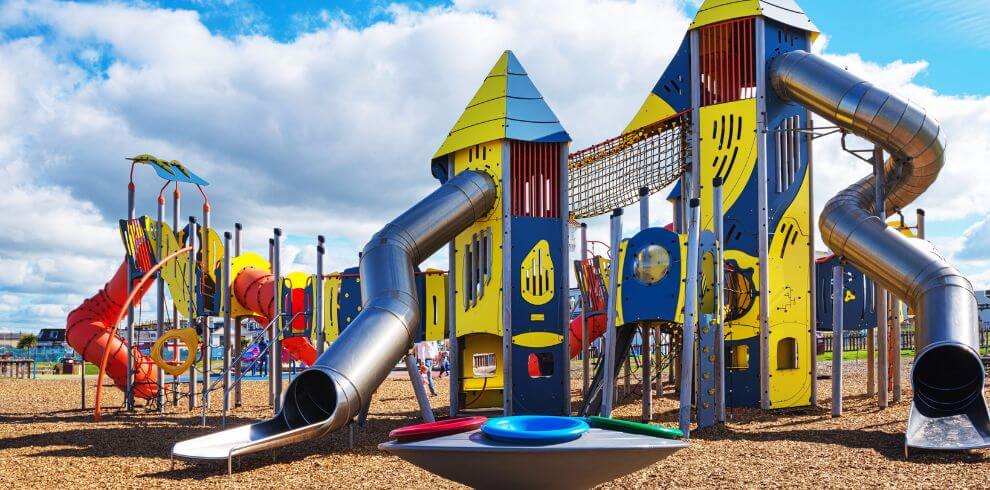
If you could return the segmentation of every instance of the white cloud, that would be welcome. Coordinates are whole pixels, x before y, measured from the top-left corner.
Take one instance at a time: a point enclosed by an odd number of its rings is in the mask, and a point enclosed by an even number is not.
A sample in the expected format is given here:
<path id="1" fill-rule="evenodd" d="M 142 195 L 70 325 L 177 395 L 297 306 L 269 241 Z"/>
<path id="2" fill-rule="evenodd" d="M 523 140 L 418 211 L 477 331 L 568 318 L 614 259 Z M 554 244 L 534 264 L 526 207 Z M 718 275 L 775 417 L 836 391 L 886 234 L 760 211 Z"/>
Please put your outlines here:
<path id="1" fill-rule="evenodd" d="M 327 271 L 354 264 L 364 240 L 386 221 L 435 188 L 428 160 L 503 49 L 513 49 L 580 148 L 611 136 L 627 123 L 675 50 L 688 24 L 683 0 L 594 1 L 590 0 L 457 0 L 450 6 L 420 10 L 391 6 L 385 20 L 359 29 L 339 13 L 322 14 L 291 42 L 277 42 L 246 26 L 233 38 L 211 34 L 197 13 L 114 3 L 85 4 L 21 0 L 0 4 L 0 30 L 39 32 L 38 36 L 0 41 L 0 177 L 7 184 L 0 199 L 0 273 L 0 326 L 16 326 L 34 317 L 56 326 L 62 321 L 49 305 L 71 307 L 103 285 L 122 255 L 115 221 L 124 214 L 127 156 L 146 152 L 181 161 L 208 179 L 216 228 L 229 231 L 236 220 L 245 224 L 243 249 L 267 255 L 267 240 L 276 225 L 288 233 L 282 263 L 311 271 L 316 233 L 328 237 Z M 833 61 L 919 102 L 944 122 L 951 138 L 950 160 L 943 178 L 921 202 L 933 219 L 974 218 L 983 211 L 978 193 L 990 183 L 979 168 L 990 147 L 990 98 L 946 96 L 912 82 L 926 66 L 916 63 L 872 64 L 854 55 L 830 56 Z M 868 169 L 841 153 L 833 139 L 816 144 L 818 204 Z M 137 169 L 139 213 L 154 213 L 154 197 L 159 185 L 147 167 Z M 193 189 L 184 189 L 183 214 L 199 214 L 200 201 Z M 653 223 L 667 224 L 671 211 L 655 196 Z M 591 238 L 607 241 L 607 221 L 602 217 L 591 222 Z M 633 207 L 626 222 L 627 236 L 636 228 Z M 447 261 L 441 252 L 428 263 L 440 267 Z"/>

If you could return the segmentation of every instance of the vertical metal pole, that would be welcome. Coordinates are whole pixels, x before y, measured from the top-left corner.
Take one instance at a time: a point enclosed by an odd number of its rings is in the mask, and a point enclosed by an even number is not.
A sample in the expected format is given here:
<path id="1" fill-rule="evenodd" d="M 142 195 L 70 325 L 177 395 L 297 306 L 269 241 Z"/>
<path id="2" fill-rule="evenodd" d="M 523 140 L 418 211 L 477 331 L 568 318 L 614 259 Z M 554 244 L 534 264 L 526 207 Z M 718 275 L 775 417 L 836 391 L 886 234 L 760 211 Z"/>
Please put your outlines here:
<path id="1" fill-rule="evenodd" d="M 840 417 L 842 413 L 842 391 L 843 321 L 844 273 L 844 267 L 840 258 L 837 265 L 833 266 L 832 285 L 833 292 L 832 299 L 832 311 L 833 315 L 832 322 L 833 331 L 832 348 L 832 408 L 831 412 L 833 417 Z"/>
<path id="2" fill-rule="evenodd" d="M 876 306 L 877 324 L 878 375 L 877 379 L 878 395 L 878 406 L 885 409 L 888 404 L 888 327 L 887 292 L 877 284 Z M 873 160 L 875 184 L 875 206 L 876 216 L 884 223 L 886 219 L 884 181 L 884 157 L 882 147 L 876 146 L 874 150 Z"/>
<path id="3" fill-rule="evenodd" d="M 164 333 L 165 313 L 165 282 L 160 271 L 156 279 L 156 329 L 157 339 L 162 337 Z M 156 240 L 157 243 L 156 252 L 157 261 L 162 259 L 163 245 L 165 202 L 164 196 L 160 194 L 158 198 Z M 164 414 L 165 393 L 164 395 L 164 372 L 159 366 L 157 369 L 157 395 L 158 413 Z"/>
<path id="4" fill-rule="evenodd" d="M 231 363 L 232 318 L 231 311 L 232 306 L 231 269 L 231 244 L 232 236 L 230 232 L 224 232 L 224 255 L 222 267 L 221 286 L 223 306 L 223 378 L 222 382 L 223 390 L 222 420 L 225 424 L 226 415 L 230 407 Z"/>
<path id="5" fill-rule="evenodd" d="M 900 354 L 901 348 L 901 328 L 899 311 L 900 313 L 901 303 L 894 295 L 890 295 L 890 309 L 891 335 L 893 341 L 891 346 L 892 380 L 892 401 L 895 403 L 900 402 L 902 396 L 901 385 L 901 358 Z"/>
<path id="6" fill-rule="evenodd" d="M 561 222 L 562 245 L 568 243 L 569 237 L 569 186 L 568 163 L 568 143 L 560 143 L 558 147 L 558 190 L 557 203 L 558 216 Z M 565 321 L 561 323 L 560 332 L 563 336 L 562 352 L 563 356 L 562 363 L 564 367 L 562 388 L 564 400 L 563 407 L 563 414 L 569 416 L 571 412 L 571 369 L 570 354 L 571 350 L 569 329 L 570 325 L 570 309 L 569 301 L 563 299 L 560 303 L 561 318 Z M 557 279 L 560 291 L 569 291 L 570 277 L 572 272 L 569 246 L 561 246 L 561 253 L 562 273 Z"/>
<path id="7" fill-rule="evenodd" d="M 190 215 L 187 236 L 189 246 L 192 247 L 189 253 L 188 267 L 189 273 L 189 293 L 188 328 L 196 328 L 196 304 L 199 299 L 196 292 L 196 258 L 197 252 L 196 245 L 198 233 L 197 230 L 196 218 Z M 196 407 L 197 389 L 197 374 L 195 361 L 189 367 L 189 381 L 188 393 L 189 401 L 189 409 L 192 410 Z M 195 350 L 191 350 L 188 354 L 194 358 L 197 354 Z"/>
<path id="8" fill-rule="evenodd" d="M 179 231 L 181 211 L 181 194 L 177 183 L 175 185 L 173 197 L 172 233 L 178 236 Z M 172 312 L 173 330 L 177 330 L 181 328 L 181 322 L 179 313 L 173 297 Z M 172 394 L 172 406 L 175 407 L 178 405 L 178 379 L 178 375 L 172 375 L 172 382 L 173 387 Z M 187 353 L 187 355 L 196 355 L 193 353 Z"/>
<path id="9" fill-rule="evenodd" d="M 323 275 L 325 247 L 325 238 L 322 234 L 317 237 L 317 252 L 316 275 L 314 283 L 314 296 L 316 300 L 314 310 L 314 326 L 317 330 L 316 341 L 317 345 L 316 347 L 318 356 L 322 355 L 325 349 L 324 301 L 323 280 Z"/>
<path id="10" fill-rule="evenodd" d="M 134 347 L 134 309 L 133 304 L 129 304 L 127 313 L 126 336 L 127 346 L 125 350 L 126 360 L 126 375 L 125 404 L 128 411 L 134 410 L 134 371 L 132 351 Z M 128 187 L 128 219 L 132 220 L 136 218 L 135 204 L 135 187 L 133 182 L 129 182 Z M 132 293 L 135 271 L 131 260 L 128 260 L 128 267 L 127 288 L 128 296 Z"/>
<path id="11" fill-rule="evenodd" d="M 585 294 L 581 294 L 580 297 L 582 311 L 581 316 L 582 348 L 581 346 L 582 368 L 583 377 L 582 392 L 587 397 L 590 381 L 589 334 L 587 320 L 587 311 L 589 304 Z M 587 223 L 582 222 L 580 232 L 580 259 L 583 269 L 583 264 L 587 257 L 588 250 L 587 233 Z"/>
<path id="12" fill-rule="evenodd" d="M 725 387 L 724 322 L 724 309 L 725 305 L 724 286 L 724 236 L 723 185 L 721 177 L 716 177 L 713 181 L 713 206 L 714 232 L 716 236 L 716 253 L 714 282 L 715 290 L 715 352 L 716 358 L 715 365 L 716 397 L 716 420 L 720 423 L 725 423 L 726 419 Z"/>
<path id="13" fill-rule="evenodd" d="M 203 395 L 204 415 L 210 404 L 210 386 L 212 366 L 212 331 L 211 318 L 205 300 L 205 292 L 201 299 L 203 300 L 202 309 L 204 315 L 202 319 L 203 333 L 202 394 Z M 201 284 L 205 284 L 207 278 L 213 265 L 210 256 L 210 244 L 209 233 L 211 225 L 211 216 L 209 203 L 205 201 L 202 208 L 203 222 L 199 245 L 201 250 L 202 278 Z M 217 299 L 214 295 L 214 304 Z"/>
<path id="14" fill-rule="evenodd" d="M 503 385 L 503 415 L 508 416 L 513 415 L 513 400 L 514 396 L 512 354 L 513 316 L 512 309 L 512 266 L 513 262 L 512 245 L 512 214 L 511 199 L 504 196 L 513 196 L 513 187 L 516 183 L 511 179 L 512 159 L 511 142 L 502 142 L 502 196 L 503 213 L 502 280 L 504 287 L 502 310 Z"/>
<path id="15" fill-rule="evenodd" d="M 81 409 L 86 411 L 86 373 L 85 375 L 86 367 L 86 362 L 80 353 L 80 365 L 81 397 Z"/>
<path id="16" fill-rule="evenodd" d="M 451 369 L 448 374 L 450 417 L 457 417 L 460 412 L 460 402 L 462 371 L 459 344 L 456 325 L 456 291 L 457 287 L 456 274 L 456 268 L 457 260 L 455 240 L 451 240 L 448 245 L 447 312 L 449 348 L 448 358 Z M 448 156 L 447 163 L 447 176 L 454 176 L 453 158 Z"/>
<path id="17" fill-rule="evenodd" d="M 274 361 L 275 326 L 272 322 L 276 319 L 271 317 L 267 326 L 268 352 L 265 354 L 268 359 L 267 373 L 268 379 L 268 396 L 269 406 L 275 407 L 275 390 Z M 274 238 L 269 238 L 269 263 L 274 274 Z M 279 298 L 273 296 L 273 303 L 277 305 Z M 273 281 L 273 285 L 277 283 L 277 278 Z M 277 292 L 277 286 L 272 286 L 275 287 Z"/>
<path id="18" fill-rule="evenodd" d="M 770 377 L 769 373 L 770 327 L 770 298 L 772 293 L 770 289 L 769 244 L 770 235 L 768 209 L 767 129 L 766 112 L 766 89 L 765 20 L 762 16 L 755 19 L 756 29 L 756 62 L 758 122 L 757 133 L 757 174 L 758 253 L 759 257 L 759 297 L 760 383 L 760 407 L 765 410 L 771 408 L 769 393 Z"/>
<path id="19" fill-rule="evenodd" d="M 281 296 L 280 296 L 282 277 L 280 252 L 282 231 L 280 228 L 274 228 L 274 237 L 273 260 L 272 264 L 274 279 L 274 316 L 276 317 L 275 326 L 275 339 L 272 347 L 274 350 L 272 358 L 274 362 L 274 408 L 277 413 L 281 407 L 282 381 L 282 337 L 284 328 L 282 314 Z"/>
<path id="20" fill-rule="evenodd" d="M 815 247 L 816 246 L 815 225 L 809 227 L 809 268 L 811 275 L 809 300 L 808 305 L 811 320 L 809 325 L 810 347 L 810 354 L 811 398 L 810 402 L 813 407 L 818 407 L 818 392 L 817 331 L 818 319 L 815 304 L 815 298 L 818 298 L 817 283 L 817 273 Z M 807 155 L 808 195 L 809 216 L 815 216 L 813 140 L 807 138 Z M 810 130 L 814 130 L 814 123 L 810 111 L 806 111 L 805 119 Z M 810 34 L 808 34 L 808 41 L 810 46 Z"/>
<path id="21" fill-rule="evenodd" d="M 648 323 L 644 322 L 639 325 L 642 341 L 641 349 L 642 363 L 642 420 L 645 422 L 652 420 L 653 407 L 652 384 L 652 349 L 651 334 L 653 329 Z M 639 190 L 640 202 L 640 230 L 646 230 L 649 226 L 649 189 L 644 187 Z"/>
<path id="22" fill-rule="evenodd" d="M 871 398 L 875 396 L 875 384 L 876 368 L 875 357 L 876 353 L 875 344 L 875 335 L 878 327 L 874 327 L 876 328 L 863 330 L 866 336 L 867 364 L 867 397 Z M 871 281 L 873 285 L 874 305 L 876 304 L 875 296 L 880 293 L 879 286 Z"/>
<path id="23" fill-rule="evenodd" d="M 405 361 L 407 370 L 418 404 L 423 421 L 429 423 L 435 422 L 435 418 L 424 386 L 422 378 L 418 370 L 418 362 L 414 352 L 409 352 L 406 357 Z M 433 375 L 429 372 L 428 375 Z"/>
<path id="24" fill-rule="evenodd" d="M 611 417 L 616 387 L 615 373 L 616 343 L 617 293 L 617 283 L 619 279 L 618 271 L 619 267 L 619 250 L 621 242 L 622 226 L 622 209 L 618 208 L 613 211 L 610 221 L 610 254 L 609 277 L 609 290 L 606 332 L 604 342 L 605 350 L 603 364 L 602 408 L 600 413 L 604 417 Z"/>
<path id="25" fill-rule="evenodd" d="M 234 347 L 236 354 L 234 371 L 238 377 L 241 375 L 242 369 L 241 353 L 243 352 L 242 331 L 242 319 L 237 317 L 234 321 Z M 241 223 L 235 223 L 234 242 L 234 246 L 233 257 L 241 256 L 241 233 L 242 227 Z M 234 387 L 234 406 L 238 408 L 241 404 L 241 383 L 239 380 Z M 233 290 L 230 294 L 233 295 Z"/>
<path id="26" fill-rule="evenodd" d="M 694 378 L 694 355 L 697 324 L 698 275 L 699 240 L 700 236 L 699 213 L 700 199 L 692 198 L 690 202 L 688 230 L 687 261 L 685 284 L 684 326 L 681 360 L 679 427 L 687 439 L 690 435 L 693 384 Z"/>

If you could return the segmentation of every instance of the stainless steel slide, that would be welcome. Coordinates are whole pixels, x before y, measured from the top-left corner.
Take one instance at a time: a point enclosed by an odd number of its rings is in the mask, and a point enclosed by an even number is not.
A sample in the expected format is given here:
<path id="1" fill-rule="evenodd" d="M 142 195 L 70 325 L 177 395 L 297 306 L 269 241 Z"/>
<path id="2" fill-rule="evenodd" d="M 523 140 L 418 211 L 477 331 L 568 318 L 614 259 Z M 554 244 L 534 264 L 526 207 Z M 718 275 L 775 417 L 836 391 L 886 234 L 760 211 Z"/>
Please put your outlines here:
<path id="1" fill-rule="evenodd" d="M 283 394 L 282 408 L 272 419 L 177 443 L 171 452 L 174 458 L 193 460 L 228 460 L 228 472 L 233 457 L 279 447 L 324 435 L 345 425 L 356 417 L 378 387 L 411 346 L 419 329 L 420 320 L 413 268 L 452 239 L 458 233 L 489 212 L 496 199 L 495 182 L 485 173 L 469 171 L 457 175 L 378 232 L 364 248 L 360 263 L 363 309 L 350 325 L 315 363 L 294 379 Z"/>
<path id="2" fill-rule="evenodd" d="M 908 239 L 875 216 L 875 180 L 872 174 L 840 192 L 823 209 L 819 223 L 824 242 L 836 253 L 843 256 L 914 309 L 917 353 L 912 373 L 914 396 L 906 434 L 906 447 L 953 450 L 990 446 L 990 419 L 983 395 L 984 371 L 980 356 L 976 299 L 970 282 L 920 241 Z M 845 130 L 883 147 L 892 157 L 885 163 L 884 184 L 887 211 L 903 210 L 935 181 L 944 161 L 946 142 L 938 123 L 922 109 L 864 81 L 813 54 L 797 50 L 777 57 L 770 67 L 770 81 L 781 98 L 800 104 Z"/>

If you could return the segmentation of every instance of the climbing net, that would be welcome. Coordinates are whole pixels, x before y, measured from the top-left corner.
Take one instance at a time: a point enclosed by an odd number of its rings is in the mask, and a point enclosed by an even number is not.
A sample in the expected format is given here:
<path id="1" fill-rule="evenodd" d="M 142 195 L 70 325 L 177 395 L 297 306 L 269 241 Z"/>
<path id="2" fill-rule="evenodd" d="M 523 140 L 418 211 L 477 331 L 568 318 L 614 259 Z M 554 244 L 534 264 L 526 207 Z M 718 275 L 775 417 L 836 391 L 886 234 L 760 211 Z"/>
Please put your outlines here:
<path id="1" fill-rule="evenodd" d="M 639 199 L 639 189 L 646 188 L 653 194 L 673 182 L 683 174 L 689 163 L 688 141 L 689 119 L 686 111 L 636 130 L 629 132 L 569 155 L 569 194 L 571 219 L 580 219 L 606 214 L 614 209 L 631 205 Z"/>

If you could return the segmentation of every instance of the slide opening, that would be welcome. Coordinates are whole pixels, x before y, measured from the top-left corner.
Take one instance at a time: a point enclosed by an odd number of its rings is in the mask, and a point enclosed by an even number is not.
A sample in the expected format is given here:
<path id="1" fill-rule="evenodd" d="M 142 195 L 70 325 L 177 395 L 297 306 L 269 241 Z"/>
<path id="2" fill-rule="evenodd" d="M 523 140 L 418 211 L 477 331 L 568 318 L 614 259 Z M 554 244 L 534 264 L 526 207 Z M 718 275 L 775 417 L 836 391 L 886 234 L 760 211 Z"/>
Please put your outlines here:
<path id="1" fill-rule="evenodd" d="M 286 422 L 290 428 L 297 428 L 328 420 L 334 412 L 337 404 L 337 393 L 333 381 L 327 373 L 317 369 L 309 369 L 301 373 L 292 383 L 286 393 L 286 397 L 283 404 L 283 411 Z"/>
<path id="2" fill-rule="evenodd" d="M 962 413 L 976 399 L 982 395 L 984 372 L 981 359 L 970 349 L 960 344 L 947 344 L 934 347 L 924 352 L 916 361 L 913 374 L 916 404 L 920 410 L 947 414 Z"/>

